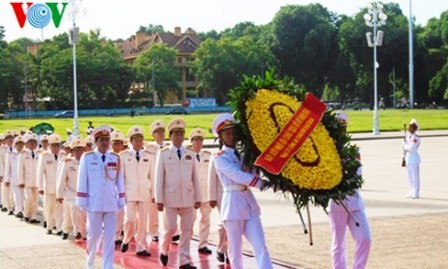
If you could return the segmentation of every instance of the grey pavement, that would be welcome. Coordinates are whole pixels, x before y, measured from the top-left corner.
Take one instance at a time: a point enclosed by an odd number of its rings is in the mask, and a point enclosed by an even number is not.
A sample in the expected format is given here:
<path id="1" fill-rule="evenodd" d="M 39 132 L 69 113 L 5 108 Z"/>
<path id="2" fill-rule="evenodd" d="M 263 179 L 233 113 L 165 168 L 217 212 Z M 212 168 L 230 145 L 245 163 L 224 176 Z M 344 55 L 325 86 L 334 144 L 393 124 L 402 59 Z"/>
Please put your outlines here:
<path id="1" fill-rule="evenodd" d="M 420 167 L 421 179 L 421 198 L 413 200 L 405 198 L 409 189 L 407 181 L 405 168 L 401 168 L 402 148 L 402 132 L 383 133 L 379 135 L 367 134 L 353 134 L 353 142 L 359 146 L 361 151 L 365 183 L 361 192 L 366 204 L 366 212 L 369 219 L 385 218 L 390 217 L 405 218 L 411 215 L 415 216 L 448 212 L 448 153 L 448 130 L 440 131 L 420 131 L 422 137 L 420 151 L 422 162 Z M 0 212 L 0 268 L 82 268 L 85 260 L 85 251 L 68 241 L 63 241 L 59 237 L 46 235 L 42 226 L 26 224 L 13 217 Z M 254 191 L 261 208 L 263 225 L 267 228 L 278 228 L 294 226 L 300 226 L 300 221 L 291 200 L 286 199 L 281 195 L 270 192 L 264 192 Z M 311 215 L 314 223 L 327 223 L 327 217 L 321 208 L 311 207 Z M 218 220 L 217 211 L 212 212 L 212 235 L 216 235 Z M 212 140 L 208 140 L 206 144 L 211 144 Z M 96 261 L 99 267 L 100 258 Z M 212 151 L 218 150 L 212 147 Z"/>

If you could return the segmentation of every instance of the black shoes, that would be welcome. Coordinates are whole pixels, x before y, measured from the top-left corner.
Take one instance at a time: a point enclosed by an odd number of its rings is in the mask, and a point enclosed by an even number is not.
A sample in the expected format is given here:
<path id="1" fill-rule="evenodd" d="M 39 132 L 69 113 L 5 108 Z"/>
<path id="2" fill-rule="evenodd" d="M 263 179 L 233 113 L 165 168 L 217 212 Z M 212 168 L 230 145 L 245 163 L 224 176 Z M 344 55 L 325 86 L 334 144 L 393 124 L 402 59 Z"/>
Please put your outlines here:
<path id="1" fill-rule="evenodd" d="M 115 244 L 118 245 L 120 245 L 124 242 L 120 239 L 116 239 L 118 240 L 115 240 Z"/>
<path id="2" fill-rule="evenodd" d="M 160 254 L 160 260 L 163 266 L 166 266 L 168 262 L 168 256 L 163 254 Z"/>
<path id="3" fill-rule="evenodd" d="M 62 235 L 62 239 L 65 240 L 68 238 L 68 233 L 63 233 Z"/>
<path id="4" fill-rule="evenodd" d="M 45 220 L 43 223 L 43 228 L 47 228 L 47 222 Z"/>
<path id="5" fill-rule="evenodd" d="M 199 253 L 204 255 L 208 255 L 212 254 L 212 251 L 206 247 L 201 247 L 203 248 L 199 248 L 198 251 Z"/>
<path id="6" fill-rule="evenodd" d="M 225 261 L 225 254 L 218 251 L 217 252 L 217 260 L 222 263 Z"/>
<path id="7" fill-rule="evenodd" d="M 82 239 L 82 237 L 81 233 L 78 232 L 75 236 L 75 240 L 78 241 Z"/>
<path id="8" fill-rule="evenodd" d="M 180 266 L 179 265 L 179 269 L 195 269 L 198 268 L 194 266 L 189 264 L 185 264 Z"/>
<path id="9" fill-rule="evenodd" d="M 123 243 L 121 246 L 121 252 L 124 253 L 128 250 L 129 244 L 127 244 Z"/>
<path id="10" fill-rule="evenodd" d="M 62 236 L 63 232 L 61 231 L 60 231 L 55 234 L 58 236 Z"/>
<path id="11" fill-rule="evenodd" d="M 23 214 L 24 213 L 20 212 L 16 214 L 15 217 L 18 218 L 22 219 L 23 218 Z"/>
<path id="12" fill-rule="evenodd" d="M 47 234 L 52 234 L 52 230 L 47 230 Z"/>
<path id="13" fill-rule="evenodd" d="M 1 211 L 3 212 L 7 212 L 9 210 L 6 208 L 2 208 Z"/>
<path id="14" fill-rule="evenodd" d="M 153 238 L 152 236 L 152 241 L 154 242 L 158 242 L 159 240 L 158 236 L 154 236 Z"/>
<path id="15" fill-rule="evenodd" d="M 13 215 L 14 214 L 13 211 L 9 211 L 8 215 Z"/>
<path id="16" fill-rule="evenodd" d="M 151 255 L 150 253 L 145 250 L 141 251 L 136 253 L 137 256 L 147 257 L 150 257 Z"/>
<path id="17" fill-rule="evenodd" d="M 30 221 L 29 219 L 29 223 L 34 224 L 39 224 L 40 222 L 40 221 L 35 219 L 31 219 Z"/>
<path id="18" fill-rule="evenodd" d="M 30 219 L 26 217 L 22 219 L 24 220 L 22 221 L 29 222 L 30 220 Z"/>
<path id="19" fill-rule="evenodd" d="M 172 242 L 176 242 L 180 240 L 180 235 L 176 235 L 172 237 Z"/>

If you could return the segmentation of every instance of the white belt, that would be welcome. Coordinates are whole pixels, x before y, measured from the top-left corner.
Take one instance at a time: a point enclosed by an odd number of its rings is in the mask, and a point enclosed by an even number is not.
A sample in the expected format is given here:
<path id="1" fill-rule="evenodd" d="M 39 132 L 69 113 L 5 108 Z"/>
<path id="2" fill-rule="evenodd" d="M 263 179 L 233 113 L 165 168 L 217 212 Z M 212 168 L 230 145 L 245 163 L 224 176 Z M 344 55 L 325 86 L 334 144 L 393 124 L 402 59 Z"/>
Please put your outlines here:
<path id="1" fill-rule="evenodd" d="M 223 187 L 224 191 L 248 191 L 248 186 L 244 185 L 234 185 L 232 186 L 225 186 Z"/>

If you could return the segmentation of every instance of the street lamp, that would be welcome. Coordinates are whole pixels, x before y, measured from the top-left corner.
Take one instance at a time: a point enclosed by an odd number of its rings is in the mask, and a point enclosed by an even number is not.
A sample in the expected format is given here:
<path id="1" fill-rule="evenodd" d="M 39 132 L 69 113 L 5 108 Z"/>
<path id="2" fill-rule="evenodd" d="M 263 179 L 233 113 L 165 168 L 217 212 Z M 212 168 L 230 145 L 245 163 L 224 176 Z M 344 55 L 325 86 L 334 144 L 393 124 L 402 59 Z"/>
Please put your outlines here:
<path id="1" fill-rule="evenodd" d="M 410 108 L 414 108 L 414 74 L 413 53 L 413 27 L 412 6 L 412 0 L 410 0 L 409 3 L 409 55 L 409 90 L 410 104 Z"/>
<path id="2" fill-rule="evenodd" d="M 72 17 L 73 27 L 69 29 L 69 42 L 73 47 L 73 51 L 72 55 L 73 61 L 73 83 L 74 105 L 74 118 L 73 116 L 74 124 L 74 134 L 79 136 L 79 126 L 78 115 L 77 92 L 77 77 L 76 54 L 76 45 L 79 40 L 79 27 L 76 26 L 76 16 L 79 11 L 79 7 L 76 0 L 71 0 L 70 3 L 72 7 Z"/>
<path id="3" fill-rule="evenodd" d="M 380 66 L 377 62 L 377 46 L 382 46 L 382 40 L 384 35 L 383 31 L 378 31 L 377 29 L 378 27 L 386 24 L 387 15 L 383 13 L 383 4 L 379 2 L 373 2 L 368 4 L 368 13 L 364 14 L 364 19 L 367 26 L 373 27 L 373 37 L 371 32 L 366 33 L 367 41 L 369 47 L 373 47 L 373 57 L 374 65 L 373 63 L 374 77 L 374 104 L 373 127 L 373 134 L 380 134 L 379 128 L 378 105 L 378 100 L 377 77 L 377 68 Z"/>

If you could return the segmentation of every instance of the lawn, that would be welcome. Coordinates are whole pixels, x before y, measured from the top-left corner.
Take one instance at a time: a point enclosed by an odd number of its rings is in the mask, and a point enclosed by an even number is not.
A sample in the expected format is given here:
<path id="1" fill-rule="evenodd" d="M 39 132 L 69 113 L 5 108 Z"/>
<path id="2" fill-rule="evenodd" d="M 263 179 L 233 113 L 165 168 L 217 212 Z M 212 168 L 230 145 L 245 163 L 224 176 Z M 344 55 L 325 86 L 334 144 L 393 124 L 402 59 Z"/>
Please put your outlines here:
<path id="1" fill-rule="evenodd" d="M 152 121 L 157 119 L 161 119 L 166 123 L 176 117 L 182 118 L 186 121 L 187 127 L 187 134 L 192 128 L 201 127 L 208 131 L 208 138 L 213 137 L 209 131 L 212 123 L 217 114 L 195 114 L 191 115 L 159 115 L 137 116 L 133 118 L 128 116 L 116 117 L 83 117 L 79 119 L 80 130 L 83 135 L 88 125 L 88 121 L 92 121 L 94 126 L 98 126 L 102 124 L 108 124 L 121 131 L 126 133 L 129 128 L 135 125 L 140 125 L 144 127 L 145 131 L 145 135 L 149 138 L 149 127 Z M 427 130 L 448 129 L 448 110 L 381 110 L 379 113 L 380 129 L 382 132 L 387 131 L 395 131 L 402 130 L 404 123 L 408 124 L 413 117 L 420 123 L 422 129 Z M 46 122 L 52 124 L 57 132 L 61 134 L 65 134 L 65 128 L 73 129 L 73 119 L 58 119 L 51 118 L 47 119 L 24 119 L 0 120 L 0 133 L 8 129 L 17 129 L 21 127 L 28 128 L 42 122 Z M 373 123 L 373 112 L 369 110 L 357 111 L 347 110 L 349 117 L 349 132 L 353 133 L 358 132 L 371 132 Z"/>

